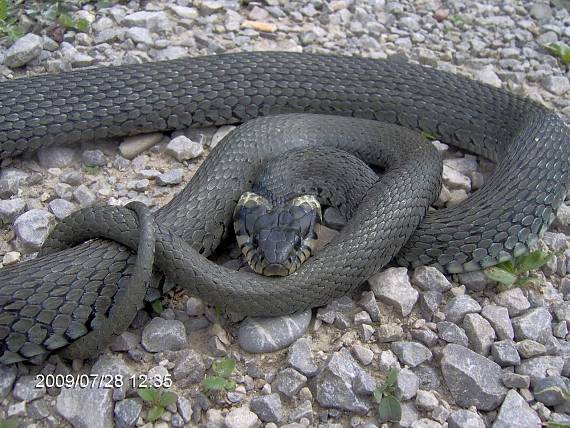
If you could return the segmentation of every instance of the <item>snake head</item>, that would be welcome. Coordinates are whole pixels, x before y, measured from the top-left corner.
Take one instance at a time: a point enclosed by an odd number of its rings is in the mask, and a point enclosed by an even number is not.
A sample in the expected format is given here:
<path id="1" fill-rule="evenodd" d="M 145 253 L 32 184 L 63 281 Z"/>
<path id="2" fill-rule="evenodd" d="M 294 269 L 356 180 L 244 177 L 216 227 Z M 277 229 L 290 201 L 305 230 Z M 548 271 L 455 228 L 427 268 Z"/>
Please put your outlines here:
<path id="1" fill-rule="evenodd" d="M 246 192 L 241 197 L 234 211 L 234 227 L 238 244 L 250 267 L 257 273 L 268 276 L 286 276 L 297 270 L 314 252 L 317 238 L 317 232 L 322 220 L 320 204 L 314 196 L 306 195 L 291 199 L 288 203 L 274 207 L 266 198 L 251 192 Z"/>

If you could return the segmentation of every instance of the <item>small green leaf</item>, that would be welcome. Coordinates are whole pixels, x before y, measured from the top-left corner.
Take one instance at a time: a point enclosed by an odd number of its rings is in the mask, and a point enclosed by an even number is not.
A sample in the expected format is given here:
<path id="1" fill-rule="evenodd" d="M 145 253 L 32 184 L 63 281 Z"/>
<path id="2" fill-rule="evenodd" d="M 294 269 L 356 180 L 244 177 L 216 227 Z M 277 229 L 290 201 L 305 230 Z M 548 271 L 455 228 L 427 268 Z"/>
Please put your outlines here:
<path id="1" fill-rule="evenodd" d="M 227 358 L 218 362 L 214 362 L 212 367 L 215 374 L 221 377 L 228 378 L 234 370 L 236 365 L 235 360 Z"/>
<path id="2" fill-rule="evenodd" d="M 550 421 L 547 425 L 548 428 L 570 428 L 570 423 L 563 422 L 559 422 Z"/>
<path id="3" fill-rule="evenodd" d="M 401 418 L 401 406 L 399 401 L 395 397 L 391 396 L 385 396 L 381 401 L 378 410 L 378 415 L 381 422 L 399 422 Z"/>
<path id="4" fill-rule="evenodd" d="M 203 380 L 202 383 L 206 390 L 221 390 L 225 389 L 226 383 L 227 380 L 221 377 L 215 376 L 211 376 L 213 377 L 208 377 Z"/>
<path id="5" fill-rule="evenodd" d="M 235 390 L 236 386 L 236 384 L 234 380 L 229 379 L 225 379 L 224 389 L 228 391 L 232 391 Z"/>
<path id="6" fill-rule="evenodd" d="M 535 251 L 528 254 L 518 257 L 515 262 L 515 268 L 520 272 L 525 272 L 536 269 L 540 268 L 550 260 L 551 255 L 540 251 Z"/>
<path id="7" fill-rule="evenodd" d="M 512 285 L 517 280 L 517 276 L 503 269 L 499 268 L 495 266 L 485 270 L 487 277 L 502 284 L 508 285 Z"/>
<path id="8" fill-rule="evenodd" d="M 504 270 L 513 274 L 516 274 L 517 272 L 515 268 L 515 266 L 512 260 L 508 260 L 497 264 L 496 267 Z"/>
<path id="9" fill-rule="evenodd" d="M 559 57 L 564 64 L 570 64 L 570 46 L 569 46 L 562 42 L 554 42 L 546 46 L 546 49 L 555 56 Z"/>
<path id="10" fill-rule="evenodd" d="M 17 419 L 15 418 L 11 418 L 3 421 L 0 421 L 0 428 L 18 428 L 19 423 Z"/>
<path id="11" fill-rule="evenodd" d="M 378 387 L 374 390 L 373 394 L 374 400 L 378 403 L 380 403 L 383 397 L 384 389 L 386 388 L 382 388 Z"/>
<path id="12" fill-rule="evenodd" d="M 394 385 L 396 382 L 398 375 L 398 370 L 394 369 L 396 368 L 391 368 L 385 381 L 384 384 L 386 387 L 390 387 Z"/>
<path id="13" fill-rule="evenodd" d="M 428 140 L 432 141 L 436 140 L 436 136 L 435 135 L 431 133 L 426 131 L 422 131 L 421 133 L 423 137 L 427 139 Z"/>
<path id="14" fill-rule="evenodd" d="M 167 392 L 163 392 L 160 398 L 159 403 L 161 406 L 166 407 L 176 402 L 178 398 L 176 394 L 172 392 L 166 391 Z"/>
<path id="15" fill-rule="evenodd" d="M 0 21 L 6 21 L 8 17 L 9 9 L 9 7 L 8 0 L 0 0 Z"/>
<path id="16" fill-rule="evenodd" d="M 149 388 L 142 388 L 142 387 L 137 390 L 138 395 L 145 401 L 150 403 L 157 402 L 160 398 L 160 391 L 156 389 L 151 387 Z"/>
<path id="17" fill-rule="evenodd" d="M 153 422 L 157 420 L 161 417 L 164 412 L 164 408 L 158 405 L 154 405 L 148 412 L 147 417 L 148 422 Z"/>
<path id="18" fill-rule="evenodd" d="M 161 301 L 157 299 L 151 303 L 151 306 L 153 310 L 155 313 L 160 315 L 164 310 L 163 306 Z"/>

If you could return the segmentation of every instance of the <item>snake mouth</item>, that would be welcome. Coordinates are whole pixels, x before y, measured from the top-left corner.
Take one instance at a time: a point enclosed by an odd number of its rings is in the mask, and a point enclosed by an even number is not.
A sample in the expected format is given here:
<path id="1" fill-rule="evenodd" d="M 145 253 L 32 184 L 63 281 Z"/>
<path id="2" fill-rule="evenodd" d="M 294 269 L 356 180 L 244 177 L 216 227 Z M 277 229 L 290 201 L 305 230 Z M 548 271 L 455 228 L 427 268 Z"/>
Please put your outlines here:
<path id="1" fill-rule="evenodd" d="M 322 216 L 319 202 L 313 196 L 305 195 L 291 199 L 288 203 L 274 207 L 266 198 L 251 192 L 247 192 L 242 195 L 234 211 L 234 226 L 237 242 L 248 264 L 256 273 L 267 276 L 286 276 L 298 270 L 301 266 L 315 251 L 318 231 Z"/>

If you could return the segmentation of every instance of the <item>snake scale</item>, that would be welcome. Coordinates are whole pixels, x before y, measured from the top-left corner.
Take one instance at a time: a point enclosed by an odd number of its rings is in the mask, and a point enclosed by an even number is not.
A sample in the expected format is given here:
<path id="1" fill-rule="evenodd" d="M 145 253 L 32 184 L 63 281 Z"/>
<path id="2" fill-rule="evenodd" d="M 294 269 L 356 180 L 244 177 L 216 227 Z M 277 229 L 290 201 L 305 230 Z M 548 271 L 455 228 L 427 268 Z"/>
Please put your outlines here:
<path id="1" fill-rule="evenodd" d="M 233 133 L 234 142 L 213 150 L 186 188 L 155 214 L 156 244 L 155 264 L 177 283 L 199 297 L 222 308 L 253 315 L 279 315 L 321 305 L 348 292 L 383 267 L 397 251 L 396 261 L 404 266 L 433 265 L 448 273 L 475 271 L 526 251 L 548 229 L 569 185 L 570 133 L 558 116 L 534 102 L 464 77 L 400 61 L 275 52 L 229 54 L 137 65 L 81 70 L 59 75 L 36 76 L 0 83 L 0 158 L 12 157 L 52 145 L 181 128 L 247 122 Z M 233 207 L 261 162 L 291 147 L 283 137 L 295 128 L 297 145 L 316 145 L 322 132 L 336 133 L 339 140 L 328 144 L 350 148 L 349 134 L 383 141 L 375 126 L 349 118 L 353 125 L 321 116 L 313 120 L 293 115 L 252 121 L 258 116 L 303 112 L 372 119 L 430 133 L 443 141 L 498 162 L 484 187 L 456 207 L 425 213 L 435 193 L 420 182 L 436 183 L 439 179 L 424 167 L 438 156 L 433 151 L 421 152 L 406 145 L 407 166 L 402 177 L 398 161 L 367 197 L 339 237 L 292 275 L 278 279 L 227 270 L 205 259 L 228 233 Z M 0 363 L 37 358 L 82 338 L 81 346 L 69 347 L 71 356 L 94 356 L 105 344 L 96 338 L 122 319 L 121 310 L 112 309 L 115 303 L 125 304 L 125 287 L 135 273 L 133 253 L 139 243 L 138 216 L 122 206 L 83 209 L 55 230 L 38 259 L 0 269 Z M 390 157 L 392 152 L 378 155 L 369 141 L 354 150 L 359 156 Z M 385 132 L 415 140 L 399 128 L 386 127 Z M 93 236 L 113 235 L 117 242 L 99 239 L 78 243 Z M 63 251 L 54 251 L 64 244 L 79 244 Z M 79 226 L 80 233 L 72 238 L 68 231 Z"/>

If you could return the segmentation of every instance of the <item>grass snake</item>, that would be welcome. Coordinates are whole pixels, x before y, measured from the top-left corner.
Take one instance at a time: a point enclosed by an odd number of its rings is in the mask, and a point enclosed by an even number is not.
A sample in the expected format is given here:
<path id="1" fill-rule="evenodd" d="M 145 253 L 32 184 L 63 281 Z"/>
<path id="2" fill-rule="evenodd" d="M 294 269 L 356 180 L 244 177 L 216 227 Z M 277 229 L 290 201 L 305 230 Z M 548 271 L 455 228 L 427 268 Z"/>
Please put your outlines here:
<path id="1" fill-rule="evenodd" d="M 547 229 L 566 194 L 569 178 L 570 132 L 558 116 L 534 102 L 465 77 L 400 61 L 277 52 L 227 54 L 146 64 L 79 70 L 68 73 L 24 78 L 0 83 L 0 158 L 12 157 L 52 145 L 181 128 L 247 122 L 234 132 L 234 142 L 212 152 L 184 190 L 155 214 L 153 227 L 156 239 L 155 264 L 179 285 L 219 307 L 252 315 L 281 315 L 324 304 L 348 292 L 382 268 L 397 252 L 396 261 L 404 266 L 433 265 L 448 273 L 475 271 L 524 252 Z M 131 209 L 120 207 L 92 207 L 74 214 L 49 237 L 41 258 L 0 269 L 0 363 L 38 358 L 83 337 L 81 346 L 70 347 L 69 356 L 91 357 L 101 350 L 115 325 L 123 324 L 140 302 L 130 302 L 125 290 L 137 270 L 131 250 L 139 248 L 139 217 Z M 338 238 L 291 276 L 277 279 L 230 271 L 205 259 L 229 232 L 233 208 L 262 161 L 291 147 L 284 137 L 295 129 L 297 145 L 321 144 L 323 132 L 337 136 L 327 144 L 348 149 L 360 157 L 396 161 L 360 207 Z M 498 162 L 486 185 L 456 207 L 425 213 L 434 195 L 433 186 L 440 178 L 425 166 L 438 157 L 424 144 L 397 146 L 378 152 L 370 140 L 382 143 L 386 133 L 413 142 L 415 137 L 400 128 L 386 126 L 380 135 L 376 124 L 349 117 L 381 121 L 432 134 L 443 141 Z M 333 117 L 286 116 L 253 121 L 257 116 L 303 112 L 347 116 L 352 126 Z M 83 237 L 112 235 L 117 242 L 97 239 L 57 252 L 61 245 L 78 243 Z M 392 156 L 404 151 L 407 166 Z M 72 237 L 68 232 L 77 225 L 80 233 Z M 350 140 L 361 135 L 361 144 Z"/>

